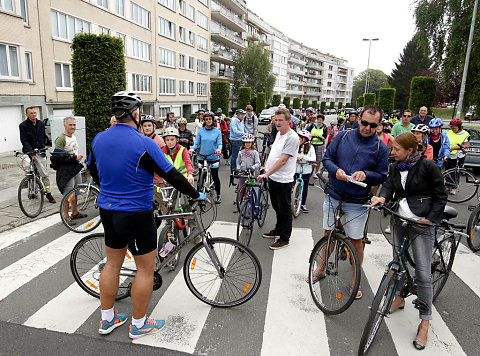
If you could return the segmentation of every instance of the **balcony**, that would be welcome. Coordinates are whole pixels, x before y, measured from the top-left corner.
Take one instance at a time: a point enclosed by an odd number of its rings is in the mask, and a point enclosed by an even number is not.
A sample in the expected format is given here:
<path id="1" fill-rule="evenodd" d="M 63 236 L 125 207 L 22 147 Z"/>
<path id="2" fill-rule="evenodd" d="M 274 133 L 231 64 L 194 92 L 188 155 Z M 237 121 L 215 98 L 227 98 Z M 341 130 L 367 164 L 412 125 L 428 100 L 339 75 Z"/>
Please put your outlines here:
<path id="1" fill-rule="evenodd" d="M 303 90 L 291 89 L 287 89 L 287 95 L 293 95 L 300 96 L 304 95 L 304 91 Z"/>
<path id="2" fill-rule="evenodd" d="M 309 68 L 317 69 L 318 70 L 323 71 L 324 68 L 318 64 L 313 62 L 306 61 L 306 67 Z"/>
<path id="3" fill-rule="evenodd" d="M 242 14 L 247 14 L 247 8 L 246 1 L 244 0 L 223 0 L 224 3 L 227 3 L 230 8 L 236 12 Z"/>
<path id="4" fill-rule="evenodd" d="M 301 59 L 290 55 L 288 58 L 288 61 L 294 63 L 299 64 L 303 66 L 306 64 L 305 60 L 303 60 Z"/>
<path id="5" fill-rule="evenodd" d="M 270 45 L 268 42 L 267 36 L 264 34 L 254 33 L 250 33 L 249 31 L 248 35 L 248 39 L 254 41 L 258 41 L 260 45 L 264 46 L 266 47 Z"/>
<path id="6" fill-rule="evenodd" d="M 321 92 L 314 91 L 310 90 L 308 90 L 304 93 L 306 93 L 306 95 L 312 96 L 319 97 L 321 96 Z"/>
<path id="7" fill-rule="evenodd" d="M 289 52 L 290 51 L 302 54 L 303 55 L 307 55 L 308 53 L 308 51 L 304 49 L 303 49 L 300 47 L 295 45 L 291 45 L 289 48 Z"/>
<path id="8" fill-rule="evenodd" d="M 287 77 L 287 84 L 294 85 L 299 85 L 303 86 L 305 83 L 306 82 L 294 79 L 288 79 Z"/>
<path id="9" fill-rule="evenodd" d="M 227 26 L 233 30 L 239 32 L 246 32 L 246 23 L 241 20 L 236 13 L 217 3 L 213 1 L 211 3 L 211 18 L 214 20 Z"/>
<path id="10" fill-rule="evenodd" d="M 246 42 L 236 33 L 232 31 L 227 30 L 218 26 L 212 26 L 211 31 L 211 39 L 225 44 L 228 48 L 229 47 L 236 49 L 241 49 L 246 47 Z"/>
<path id="11" fill-rule="evenodd" d="M 210 72 L 210 76 L 213 81 L 213 79 L 218 80 L 224 80 L 233 81 L 233 69 L 228 68 L 223 70 L 221 69 L 218 70 L 214 69 L 211 68 Z"/>
<path id="12" fill-rule="evenodd" d="M 321 78 L 321 74 L 317 73 L 314 71 L 305 71 L 304 76 L 306 77 Z"/>
<path id="13" fill-rule="evenodd" d="M 228 64 L 233 65 L 234 52 L 223 49 L 217 48 L 219 49 L 212 49 L 210 58 L 215 61 Z"/>
<path id="14" fill-rule="evenodd" d="M 288 67 L 287 70 L 288 73 L 300 75 L 304 76 L 303 75 L 305 74 L 304 70 Z"/>

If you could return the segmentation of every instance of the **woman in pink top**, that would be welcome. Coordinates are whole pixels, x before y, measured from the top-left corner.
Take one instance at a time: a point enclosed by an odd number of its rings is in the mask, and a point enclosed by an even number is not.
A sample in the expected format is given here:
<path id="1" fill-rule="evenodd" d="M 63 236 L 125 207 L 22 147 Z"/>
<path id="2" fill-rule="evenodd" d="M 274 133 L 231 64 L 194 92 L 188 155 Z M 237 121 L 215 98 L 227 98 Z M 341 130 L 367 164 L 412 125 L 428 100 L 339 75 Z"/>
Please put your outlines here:
<path id="1" fill-rule="evenodd" d="M 393 136 L 389 134 L 384 131 L 388 126 L 388 121 L 384 119 L 383 118 L 378 126 L 377 125 L 376 132 L 379 139 L 380 139 L 384 142 L 387 147 L 392 148 Z"/>

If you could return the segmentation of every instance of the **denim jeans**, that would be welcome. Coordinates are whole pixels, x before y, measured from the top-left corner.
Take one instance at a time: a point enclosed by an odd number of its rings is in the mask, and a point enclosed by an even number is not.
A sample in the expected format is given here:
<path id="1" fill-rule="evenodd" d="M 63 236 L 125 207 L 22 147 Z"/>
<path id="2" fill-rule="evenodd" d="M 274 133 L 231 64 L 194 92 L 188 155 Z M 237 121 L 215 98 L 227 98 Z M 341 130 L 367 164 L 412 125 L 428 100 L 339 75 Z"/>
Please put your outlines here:
<path id="1" fill-rule="evenodd" d="M 230 167 L 232 172 L 235 172 L 236 170 L 236 162 L 238 155 L 239 152 L 242 145 L 242 141 L 240 140 L 231 140 L 232 150 L 231 160 L 231 164 Z"/>

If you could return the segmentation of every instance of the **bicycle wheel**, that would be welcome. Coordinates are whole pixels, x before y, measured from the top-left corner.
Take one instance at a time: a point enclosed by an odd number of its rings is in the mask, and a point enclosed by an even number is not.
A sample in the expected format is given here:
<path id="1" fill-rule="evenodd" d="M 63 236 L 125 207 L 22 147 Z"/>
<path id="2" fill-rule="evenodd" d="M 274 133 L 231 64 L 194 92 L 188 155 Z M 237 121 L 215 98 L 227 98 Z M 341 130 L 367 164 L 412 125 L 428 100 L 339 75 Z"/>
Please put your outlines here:
<path id="1" fill-rule="evenodd" d="M 439 240 L 438 244 L 435 245 L 432 258 L 432 262 L 431 266 L 432 272 L 433 301 L 437 298 L 444 286 L 449 276 L 453 263 L 456 251 L 456 247 L 455 236 L 449 235 Z"/>
<path id="2" fill-rule="evenodd" d="M 359 259 L 356 250 L 348 239 L 343 235 L 334 230 L 330 235 L 323 238 L 316 244 L 309 258 L 309 269 L 308 276 L 310 292 L 315 303 L 324 313 L 329 315 L 342 313 L 351 305 L 358 291 L 361 273 Z"/>
<path id="3" fill-rule="evenodd" d="M 241 206 L 243 202 L 248 194 L 248 188 L 249 187 L 245 182 L 239 189 L 237 192 L 235 202 L 237 209 L 238 212 L 242 211 L 241 210 Z"/>
<path id="4" fill-rule="evenodd" d="M 322 167 L 317 174 L 323 177 L 328 181 L 329 177 L 328 176 L 328 171 L 324 168 L 326 167 Z M 320 179 L 318 179 L 319 183 L 319 187 L 323 190 L 325 189 L 325 185 L 323 181 Z"/>
<path id="5" fill-rule="evenodd" d="M 86 233 L 91 231 L 98 227 L 101 222 L 99 209 L 97 203 L 98 194 L 99 192 L 97 188 L 91 185 L 85 184 L 81 184 L 66 193 L 62 199 L 60 206 L 60 216 L 63 223 L 69 230 L 79 233 Z M 76 198 L 77 209 L 80 215 L 77 216 L 86 216 L 71 220 L 76 224 L 70 225 L 64 213 L 64 208 L 65 204 L 69 204 L 68 209 L 68 216 L 72 216 L 72 203 Z"/>
<path id="6" fill-rule="evenodd" d="M 469 248 L 474 252 L 480 251 L 480 205 L 477 206 L 470 215 L 467 226 L 467 234 L 471 237 L 467 241 Z"/>
<path id="7" fill-rule="evenodd" d="M 444 183 L 448 193 L 447 200 L 448 202 L 462 203 L 467 201 L 474 197 L 477 192 L 478 188 L 478 184 L 474 184 L 477 180 L 475 176 L 469 171 L 465 169 L 461 168 L 459 169 L 453 168 L 444 172 L 443 175 Z"/>
<path id="8" fill-rule="evenodd" d="M 35 177 L 35 181 L 33 176 L 27 176 L 22 179 L 18 188 L 18 198 L 19 206 L 21 210 L 27 217 L 34 218 L 38 216 L 41 212 L 44 204 L 44 195 L 42 189 L 42 185 L 38 177 Z"/>
<path id="9" fill-rule="evenodd" d="M 189 252 L 184 263 L 184 276 L 187 286 L 194 295 L 203 302 L 210 305 L 220 307 L 229 307 L 241 305 L 253 297 L 260 287 L 262 276 L 261 266 L 255 254 L 246 246 L 234 240 L 227 238 L 213 238 L 207 240 L 208 248 L 201 244 L 195 245 Z M 209 252 L 218 260 L 220 273 L 216 270 L 216 265 L 210 257 Z"/>
<path id="10" fill-rule="evenodd" d="M 252 213 L 252 204 L 254 209 L 255 204 L 248 196 L 242 204 L 238 219 L 237 226 L 236 236 L 237 240 L 243 244 L 248 246 L 250 242 L 253 231 L 253 225 L 254 225 Z"/>
<path id="11" fill-rule="evenodd" d="M 262 227 L 264 224 L 268 210 L 269 206 L 269 196 L 268 191 L 266 187 L 263 187 L 262 192 L 260 199 L 259 208 L 260 209 L 257 215 L 258 217 L 257 222 L 259 227 Z"/>
<path id="12" fill-rule="evenodd" d="M 396 272 L 390 269 L 383 277 L 379 287 L 372 303 L 369 317 L 364 329 L 357 354 L 360 356 L 365 354 L 371 345 L 385 317 L 389 311 L 390 306 L 393 299 L 395 290 L 394 289 L 396 281 Z"/>
<path id="13" fill-rule="evenodd" d="M 75 280 L 81 288 L 89 294 L 97 298 L 100 298 L 100 275 L 106 263 L 105 241 L 103 233 L 95 233 L 82 238 L 75 246 L 72 251 L 70 258 L 70 265 L 71 271 Z M 136 273 L 136 267 L 134 259 L 130 252 L 126 251 L 125 258 L 120 273 L 119 288 L 116 296 L 116 300 L 124 299 L 130 295 L 130 290 L 131 284 Z"/>
<path id="14" fill-rule="evenodd" d="M 199 173 L 198 162 L 198 155 L 194 153 L 192 156 L 192 160 L 193 170 L 193 176 L 196 177 L 197 177 Z"/>
<path id="15" fill-rule="evenodd" d="M 302 195 L 302 184 L 300 181 L 296 181 L 291 193 L 291 208 L 292 214 L 295 218 L 299 216 L 300 211 Z"/>
<path id="16" fill-rule="evenodd" d="M 161 242 L 163 247 L 169 242 L 178 247 L 180 241 L 179 234 L 179 230 L 175 227 L 174 229 L 172 226 L 172 222 L 167 221 L 167 225 L 163 228 L 159 235 L 159 239 Z M 181 250 L 177 252 L 177 253 L 170 263 L 166 266 L 173 272 L 176 268 L 178 266 L 181 254 Z M 164 258 L 159 257 L 159 262 L 163 262 Z"/>
<path id="17" fill-rule="evenodd" d="M 203 169 L 199 171 L 199 176 L 197 184 L 197 189 L 198 191 L 203 193 L 206 194 L 206 173 Z"/>

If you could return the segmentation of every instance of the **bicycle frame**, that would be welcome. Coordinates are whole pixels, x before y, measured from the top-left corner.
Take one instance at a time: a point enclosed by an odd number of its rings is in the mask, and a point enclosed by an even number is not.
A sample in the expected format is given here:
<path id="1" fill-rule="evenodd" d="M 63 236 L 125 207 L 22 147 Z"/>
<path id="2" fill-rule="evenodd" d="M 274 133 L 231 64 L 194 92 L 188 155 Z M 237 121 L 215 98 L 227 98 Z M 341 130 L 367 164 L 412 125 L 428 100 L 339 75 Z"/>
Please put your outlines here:
<path id="1" fill-rule="evenodd" d="M 250 197 L 251 201 L 253 201 L 254 195 L 254 187 L 259 187 L 258 192 L 256 196 L 255 205 L 251 204 L 250 205 L 250 215 L 254 221 L 256 219 L 258 220 L 260 217 L 258 213 L 259 213 L 260 202 L 261 196 L 263 192 L 263 183 L 248 184 L 248 181 L 253 179 L 254 178 L 250 178 L 246 181 L 249 186 L 248 191 L 248 196 Z"/>

